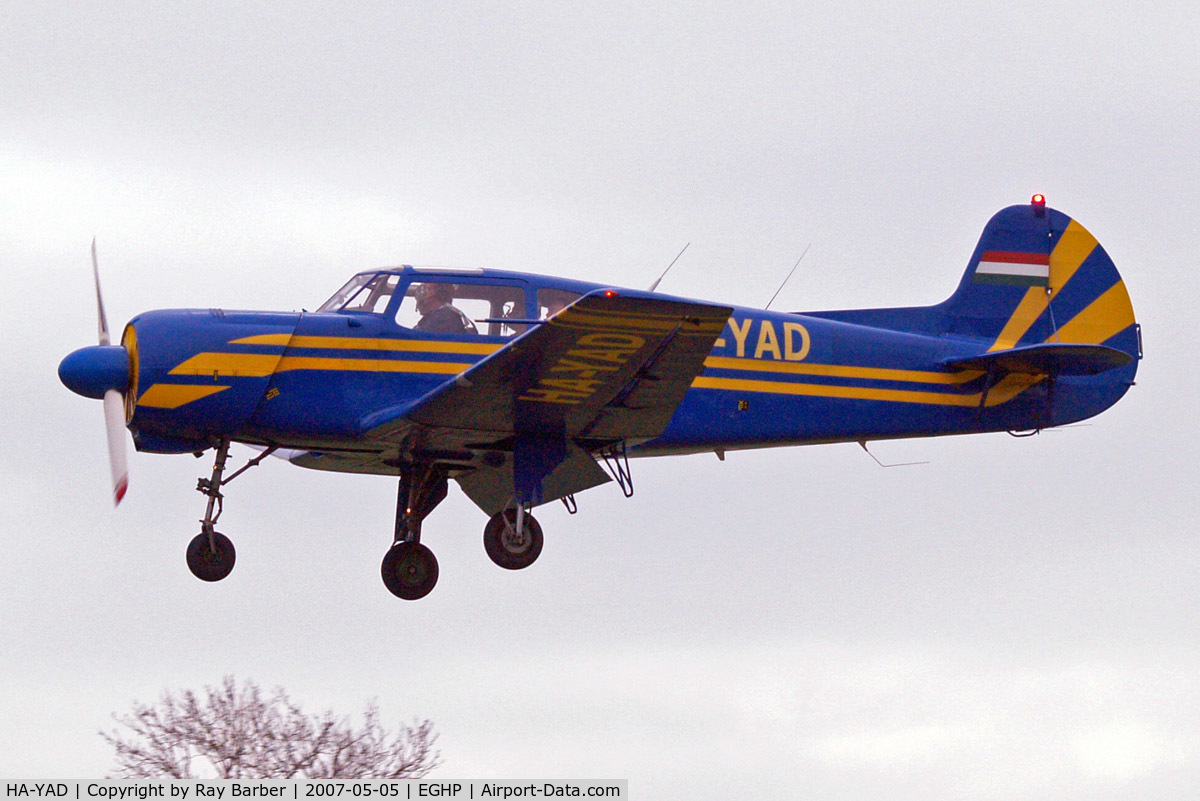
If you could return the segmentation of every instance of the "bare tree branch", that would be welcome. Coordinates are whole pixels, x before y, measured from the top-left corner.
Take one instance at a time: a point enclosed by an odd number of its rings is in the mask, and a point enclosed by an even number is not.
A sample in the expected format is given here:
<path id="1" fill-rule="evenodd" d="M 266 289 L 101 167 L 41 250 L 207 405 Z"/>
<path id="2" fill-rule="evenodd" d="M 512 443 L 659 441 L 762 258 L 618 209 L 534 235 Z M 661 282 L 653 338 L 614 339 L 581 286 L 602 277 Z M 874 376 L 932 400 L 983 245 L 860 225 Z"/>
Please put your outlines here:
<path id="1" fill-rule="evenodd" d="M 119 727 L 99 735 L 113 747 L 117 768 L 112 778 L 420 778 L 440 764 L 440 753 L 434 749 L 437 736 L 429 719 L 400 726 L 394 734 L 381 726 L 377 702 L 367 703 L 360 727 L 330 711 L 309 716 L 278 687 L 268 698 L 253 680 L 239 686 L 234 677 L 227 675 L 219 686 L 206 686 L 201 696 L 191 690 L 165 691 L 154 706 L 135 701 L 130 714 L 113 716 Z"/>

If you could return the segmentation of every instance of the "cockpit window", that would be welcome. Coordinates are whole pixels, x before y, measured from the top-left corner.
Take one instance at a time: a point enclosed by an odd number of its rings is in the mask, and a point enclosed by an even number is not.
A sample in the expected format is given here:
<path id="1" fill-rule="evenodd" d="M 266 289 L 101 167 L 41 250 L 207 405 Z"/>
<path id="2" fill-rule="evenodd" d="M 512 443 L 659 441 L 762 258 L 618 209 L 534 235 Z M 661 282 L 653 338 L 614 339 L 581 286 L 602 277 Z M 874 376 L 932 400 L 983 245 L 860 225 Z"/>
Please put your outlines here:
<path id="1" fill-rule="evenodd" d="M 336 293 L 317 309 L 318 312 L 331 312 L 340 311 L 382 313 L 386 308 L 399 281 L 399 276 L 389 273 L 363 273 L 355 276 Z"/>
<path id="2" fill-rule="evenodd" d="M 447 277 L 430 275 L 417 278 L 408 288 L 397 312 L 396 323 L 407 328 L 434 333 L 461 333 L 508 337 L 524 331 L 526 327 L 514 321 L 525 318 L 525 300 L 523 288 L 511 284 L 474 282 L 454 282 Z"/>
<path id="3" fill-rule="evenodd" d="M 567 290 L 546 288 L 539 290 L 537 294 L 540 316 L 544 319 L 553 316 L 581 297 L 580 293 Z"/>

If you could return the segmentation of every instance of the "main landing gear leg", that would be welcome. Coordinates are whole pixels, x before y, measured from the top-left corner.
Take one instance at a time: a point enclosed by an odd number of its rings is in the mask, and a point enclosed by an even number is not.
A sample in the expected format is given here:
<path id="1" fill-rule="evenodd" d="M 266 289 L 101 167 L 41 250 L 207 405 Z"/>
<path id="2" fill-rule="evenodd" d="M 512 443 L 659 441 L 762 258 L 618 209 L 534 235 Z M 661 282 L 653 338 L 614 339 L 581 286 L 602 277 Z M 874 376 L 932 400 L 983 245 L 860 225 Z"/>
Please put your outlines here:
<path id="1" fill-rule="evenodd" d="M 200 533 L 189 544 L 186 555 L 188 567 L 197 578 L 205 581 L 214 582 L 225 578 L 233 569 L 236 557 L 234 546 L 228 538 L 215 530 L 215 524 L 223 509 L 223 497 L 220 490 L 228 456 L 230 441 L 224 438 L 218 446 L 211 479 L 199 479 L 197 489 L 209 498 Z"/>
<path id="2" fill-rule="evenodd" d="M 417 463 L 402 469 L 398 490 L 394 542 L 381 563 L 381 576 L 386 587 L 394 595 L 406 600 L 416 600 L 428 594 L 436 584 L 439 574 L 438 563 L 432 551 L 420 543 L 421 526 L 424 519 L 447 496 L 448 482 L 445 469 L 431 463 Z"/>

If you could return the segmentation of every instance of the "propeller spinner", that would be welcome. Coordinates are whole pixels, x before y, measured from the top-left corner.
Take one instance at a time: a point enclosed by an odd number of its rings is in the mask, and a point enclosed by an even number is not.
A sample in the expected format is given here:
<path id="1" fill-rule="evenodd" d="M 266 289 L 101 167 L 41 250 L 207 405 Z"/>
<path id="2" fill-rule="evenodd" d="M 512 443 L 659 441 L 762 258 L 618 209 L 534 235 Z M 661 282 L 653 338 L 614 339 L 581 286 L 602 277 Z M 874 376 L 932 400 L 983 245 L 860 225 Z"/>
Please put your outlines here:
<path id="1" fill-rule="evenodd" d="M 92 243 L 92 261 L 97 300 L 99 344 L 74 351 L 62 360 L 59 367 L 59 379 L 71 390 L 85 397 L 103 399 L 103 405 L 113 487 L 114 506 L 120 503 L 128 488 L 128 465 L 124 438 L 125 416 L 124 394 L 128 391 L 130 380 L 130 367 L 129 354 L 122 345 L 112 345 L 100 288 L 95 239 Z"/>

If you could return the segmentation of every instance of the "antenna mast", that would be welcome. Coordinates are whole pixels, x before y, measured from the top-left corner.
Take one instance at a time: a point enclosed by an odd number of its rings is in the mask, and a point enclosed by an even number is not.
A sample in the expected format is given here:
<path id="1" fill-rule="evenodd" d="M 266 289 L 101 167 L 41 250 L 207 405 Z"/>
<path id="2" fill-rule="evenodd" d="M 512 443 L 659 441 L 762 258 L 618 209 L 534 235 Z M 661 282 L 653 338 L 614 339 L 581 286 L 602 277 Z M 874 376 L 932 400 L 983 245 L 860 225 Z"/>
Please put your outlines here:
<path id="1" fill-rule="evenodd" d="M 811 241 L 806 247 L 783 282 L 776 291 L 764 308 L 764 311 L 768 309 L 791 278 L 811 246 Z"/>
<path id="2" fill-rule="evenodd" d="M 690 245 L 689 241 L 670 263 L 659 277 L 653 283 L 649 288 L 651 292 L 655 291 L 667 273 L 683 254 Z"/>

